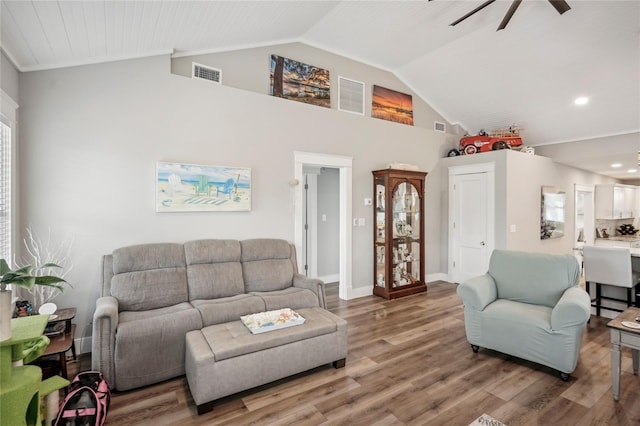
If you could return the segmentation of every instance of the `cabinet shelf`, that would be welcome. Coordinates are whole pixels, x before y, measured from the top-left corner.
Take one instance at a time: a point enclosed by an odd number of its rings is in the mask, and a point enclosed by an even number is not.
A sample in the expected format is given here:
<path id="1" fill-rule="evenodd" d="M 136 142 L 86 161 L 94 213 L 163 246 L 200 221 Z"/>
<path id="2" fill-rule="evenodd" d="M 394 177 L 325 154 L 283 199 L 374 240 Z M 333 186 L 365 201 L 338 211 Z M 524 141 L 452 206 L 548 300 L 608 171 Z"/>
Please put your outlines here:
<path id="1" fill-rule="evenodd" d="M 389 299 L 426 291 L 424 251 L 424 218 L 421 214 L 424 210 L 424 190 L 426 173 L 422 172 L 388 169 L 373 171 L 374 187 L 374 279 L 373 294 Z"/>

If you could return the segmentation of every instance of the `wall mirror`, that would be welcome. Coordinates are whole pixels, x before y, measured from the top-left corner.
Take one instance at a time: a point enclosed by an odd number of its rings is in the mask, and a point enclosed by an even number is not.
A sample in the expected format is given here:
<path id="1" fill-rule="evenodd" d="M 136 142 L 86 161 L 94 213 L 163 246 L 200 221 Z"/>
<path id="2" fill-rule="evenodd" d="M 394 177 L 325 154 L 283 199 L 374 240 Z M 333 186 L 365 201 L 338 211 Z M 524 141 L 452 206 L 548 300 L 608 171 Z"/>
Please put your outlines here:
<path id="1" fill-rule="evenodd" d="M 560 188 L 549 186 L 542 186 L 541 195 L 541 219 L 540 240 L 546 239 L 559 238 L 564 236 L 566 192 Z"/>

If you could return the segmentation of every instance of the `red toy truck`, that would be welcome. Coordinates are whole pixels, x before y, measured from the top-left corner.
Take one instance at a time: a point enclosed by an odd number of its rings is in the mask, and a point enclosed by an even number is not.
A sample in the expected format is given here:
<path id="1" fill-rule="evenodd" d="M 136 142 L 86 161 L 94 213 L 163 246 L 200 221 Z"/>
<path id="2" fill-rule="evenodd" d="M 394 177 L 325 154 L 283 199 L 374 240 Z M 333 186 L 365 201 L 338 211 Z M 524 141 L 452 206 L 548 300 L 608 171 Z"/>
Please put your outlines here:
<path id="1" fill-rule="evenodd" d="M 523 145 L 522 139 L 519 135 L 521 129 L 516 126 L 512 126 L 507 128 L 497 129 L 488 134 L 482 129 L 478 135 L 461 137 L 458 153 L 449 152 L 449 156 L 454 156 L 462 154 L 470 155 L 479 152 L 486 152 L 494 150 L 515 148 Z"/>

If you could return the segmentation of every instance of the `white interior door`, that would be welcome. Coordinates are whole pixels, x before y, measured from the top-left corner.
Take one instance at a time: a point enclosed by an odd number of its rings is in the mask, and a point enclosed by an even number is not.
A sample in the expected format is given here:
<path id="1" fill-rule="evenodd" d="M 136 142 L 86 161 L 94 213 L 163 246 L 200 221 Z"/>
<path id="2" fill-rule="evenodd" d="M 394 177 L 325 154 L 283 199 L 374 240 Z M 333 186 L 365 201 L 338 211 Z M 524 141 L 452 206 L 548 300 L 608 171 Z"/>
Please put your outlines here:
<path id="1" fill-rule="evenodd" d="M 469 173 L 454 170 L 450 175 L 450 187 L 449 191 L 450 203 L 450 247 L 449 274 L 452 281 L 461 283 L 475 276 L 487 273 L 490 255 L 493 249 L 494 240 L 493 235 L 493 206 L 494 202 L 493 185 L 493 171 L 484 171 Z"/>

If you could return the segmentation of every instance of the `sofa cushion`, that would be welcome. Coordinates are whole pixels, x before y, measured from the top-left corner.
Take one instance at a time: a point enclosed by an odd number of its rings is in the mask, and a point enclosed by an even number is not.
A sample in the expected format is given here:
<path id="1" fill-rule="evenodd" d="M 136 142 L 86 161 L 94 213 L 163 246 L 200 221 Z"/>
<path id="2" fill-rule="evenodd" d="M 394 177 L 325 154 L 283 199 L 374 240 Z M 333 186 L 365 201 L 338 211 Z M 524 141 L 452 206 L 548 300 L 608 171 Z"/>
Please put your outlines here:
<path id="1" fill-rule="evenodd" d="M 240 262 L 241 250 L 239 240 L 197 240 L 185 243 L 184 247 L 187 266 L 189 296 L 190 300 L 209 299 L 232 296 L 244 293 L 244 284 Z"/>
<path id="2" fill-rule="evenodd" d="M 201 329 L 202 325 L 201 319 L 197 310 L 187 303 L 182 303 L 174 306 L 140 312 L 120 312 L 118 328 L 115 337 L 116 341 L 114 357 L 116 367 L 116 385 L 118 390 L 130 389 L 154 383 L 183 374 L 185 370 L 185 336 L 187 332 Z"/>
<path id="3" fill-rule="evenodd" d="M 120 311 L 135 311 L 155 309 L 178 304 L 188 300 L 186 266 L 183 247 L 181 244 L 159 243 L 124 247 L 113 251 L 113 267 L 114 275 L 111 281 L 111 295 L 118 299 Z"/>
<path id="4" fill-rule="evenodd" d="M 286 288 L 292 286 L 293 280 L 294 267 L 292 249 L 289 243 L 285 240 L 273 239 L 254 239 L 252 240 L 245 240 L 240 242 L 242 251 L 241 261 L 246 292 L 259 291 L 268 291 L 281 290 Z"/>
<path id="5" fill-rule="evenodd" d="M 490 259 L 489 272 L 496 284 L 498 298 L 537 305 L 543 305 L 549 307 L 554 307 L 566 289 L 579 284 L 580 267 L 574 256 L 568 255 L 551 254 L 501 250 L 494 250 Z"/>
<path id="6" fill-rule="evenodd" d="M 204 300 L 192 300 L 192 305 L 197 308 L 200 313 L 204 327 L 225 322 L 239 320 L 240 316 L 261 312 L 265 312 L 265 303 L 260 297 L 247 294 L 242 294 L 230 297 Z"/>
<path id="7" fill-rule="evenodd" d="M 150 244 L 144 244 L 125 247 L 120 248 L 113 251 L 113 266 L 114 274 L 118 274 L 130 272 L 186 266 L 183 244 L 174 243 L 154 243 Z"/>
<path id="8" fill-rule="evenodd" d="M 251 292 L 250 294 L 255 295 L 263 299 L 265 304 L 265 310 L 268 311 L 286 308 L 296 309 L 318 307 L 319 303 L 318 296 L 310 290 L 306 289 L 290 287 L 283 290 L 276 290 L 268 292 Z"/>

